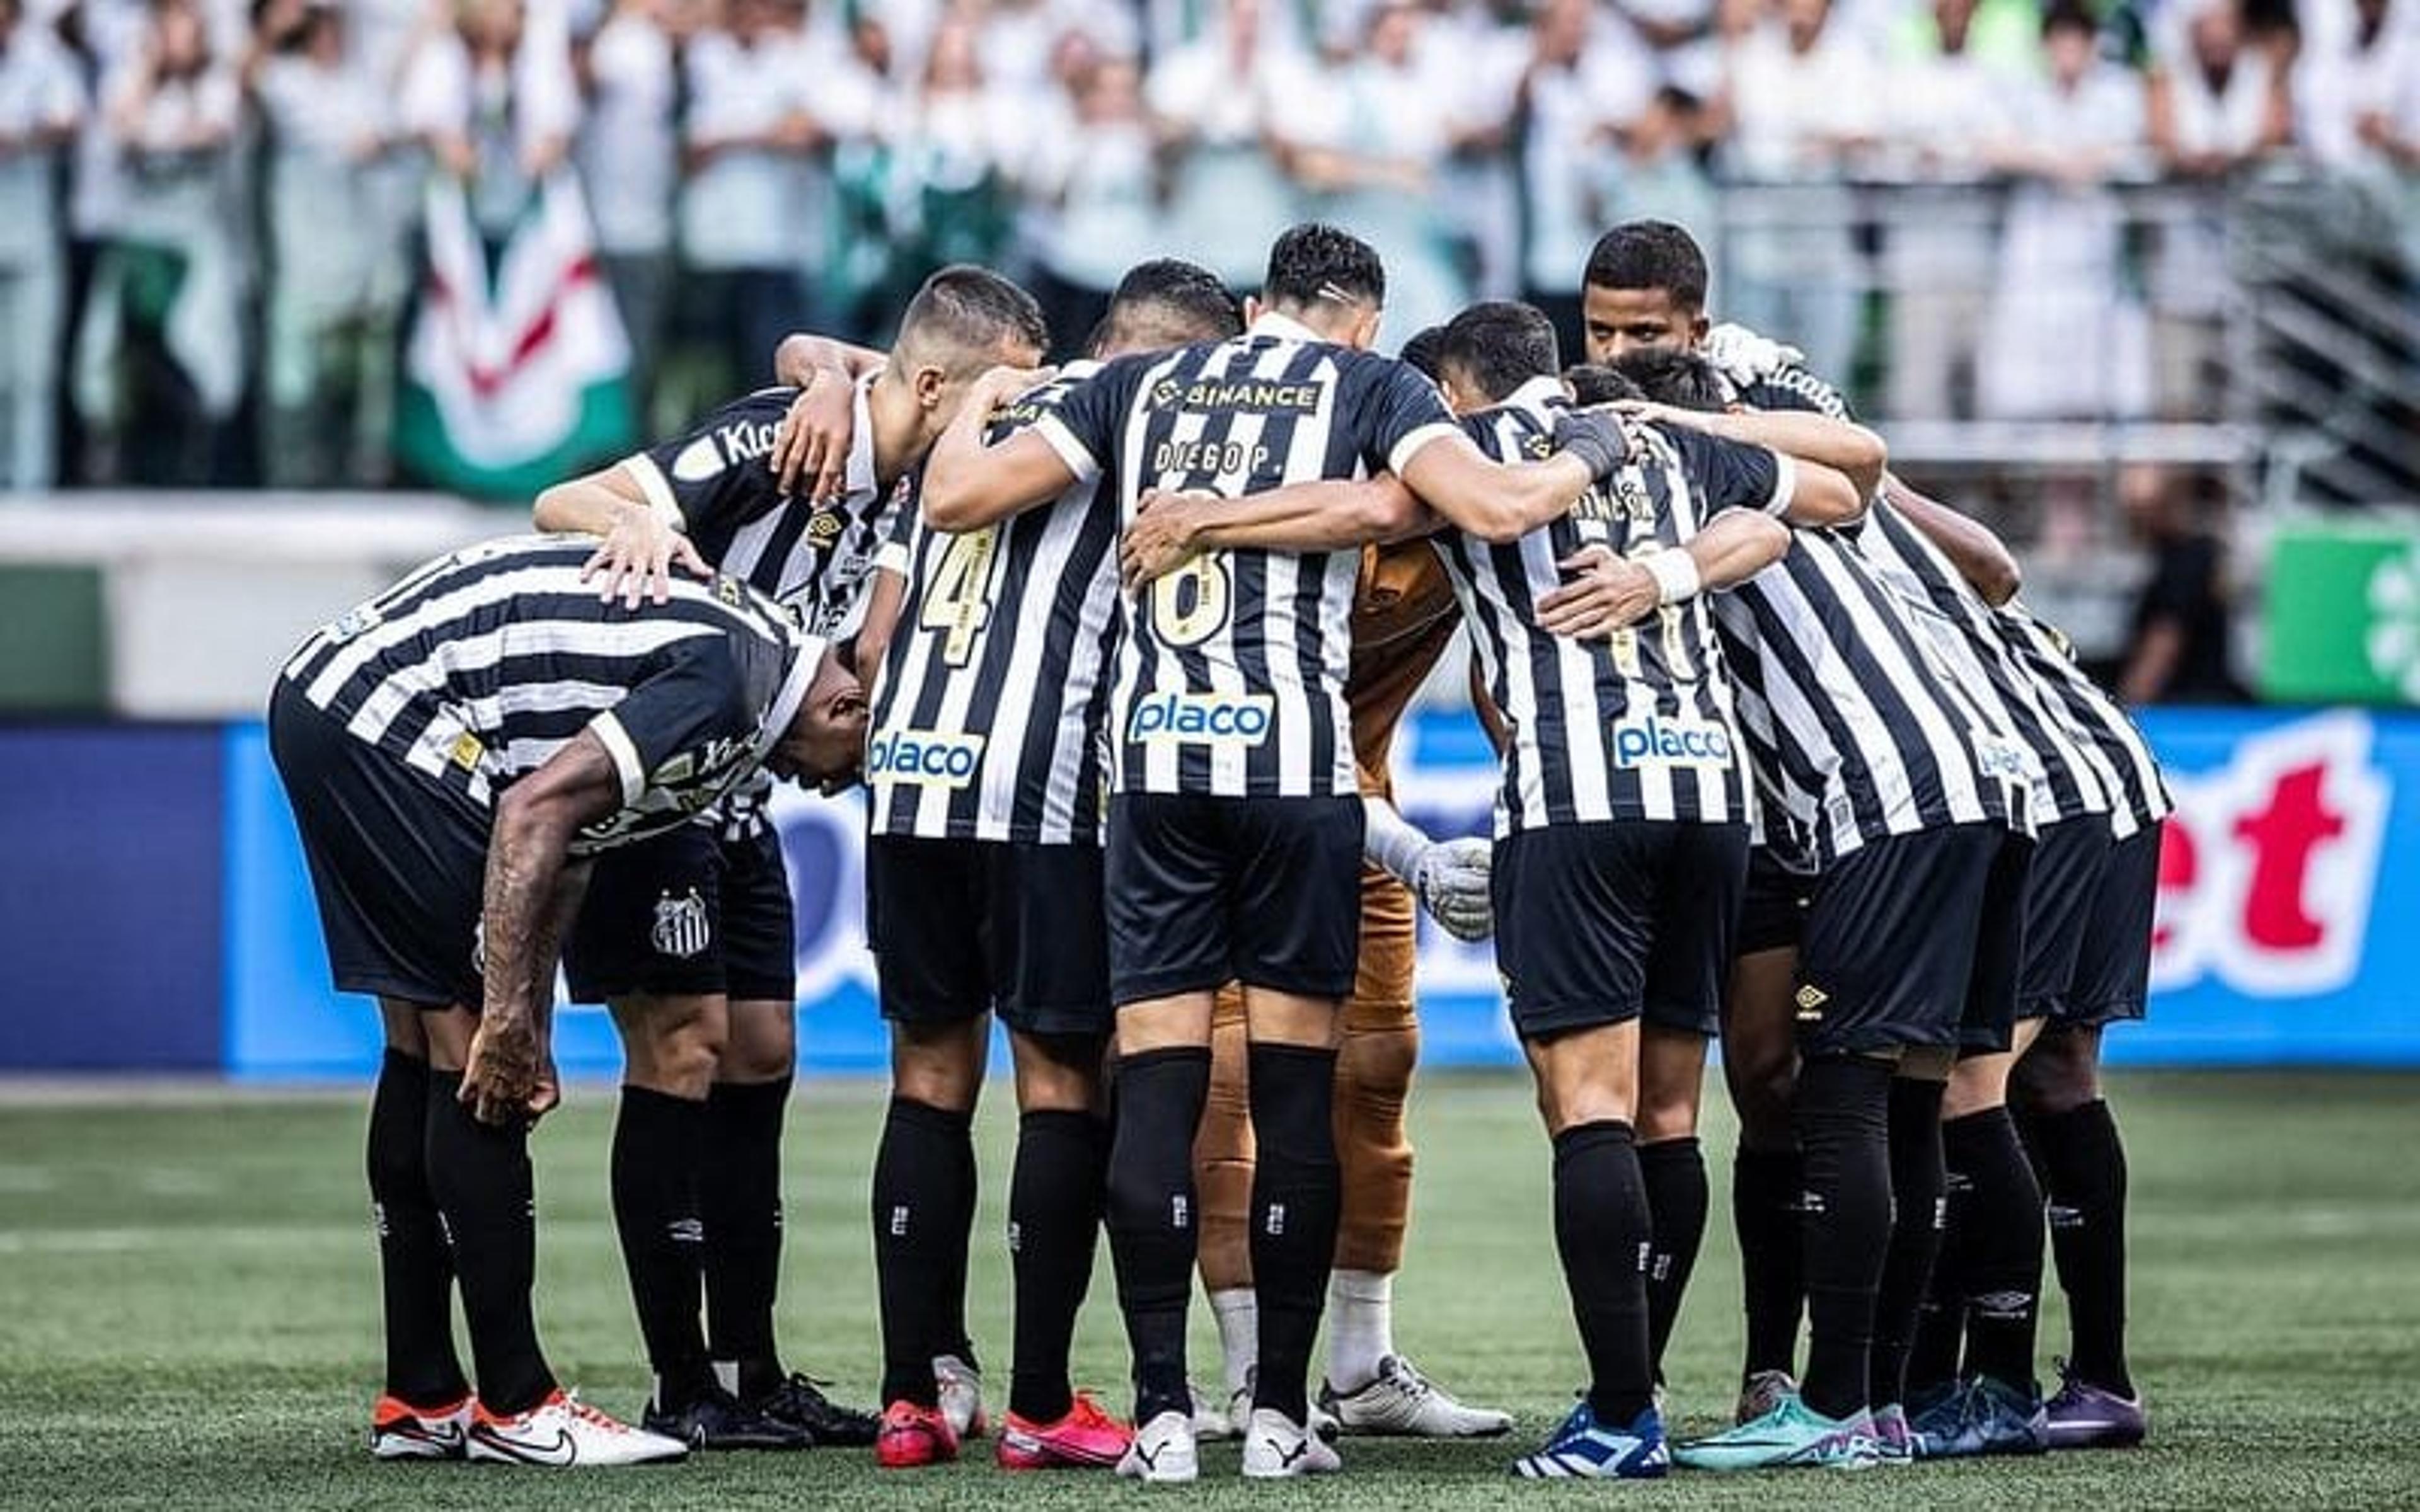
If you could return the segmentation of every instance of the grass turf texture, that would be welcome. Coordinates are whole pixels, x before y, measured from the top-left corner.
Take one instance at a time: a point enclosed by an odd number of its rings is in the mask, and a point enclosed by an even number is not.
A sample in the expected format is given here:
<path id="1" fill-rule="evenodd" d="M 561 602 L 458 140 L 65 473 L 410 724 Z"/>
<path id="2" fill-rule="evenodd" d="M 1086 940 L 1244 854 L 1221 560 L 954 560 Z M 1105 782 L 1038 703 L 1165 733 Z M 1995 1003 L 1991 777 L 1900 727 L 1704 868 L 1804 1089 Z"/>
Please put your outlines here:
<path id="1" fill-rule="evenodd" d="M 1610 1496 L 1678 1508 L 1791 1504 L 2177 1508 L 2420 1504 L 2420 1418 L 2403 1387 L 2420 1376 L 2420 1082 L 2386 1076 L 2127 1075 L 2114 1086 L 2134 1167 L 2134 1365 L 2152 1402 L 2154 1443 L 2142 1450 L 1845 1474 L 1801 1472 L 1728 1478 L 1680 1474 L 1657 1487 L 1514 1485 L 1501 1468 L 1560 1413 L 1581 1368 L 1548 1237 L 1547 1152 L 1523 1083 L 1497 1076 L 1431 1076 L 1413 1102 L 1420 1163 L 1411 1251 L 1398 1294 L 1398 1341 L 1451 1389 L 1520 1414 L 1514 1438 L 1472 1445 L 1347 1441 L 1345 1476 L 1275 1491 L 1238 1482 L 1234 1446 L 1211 1447 L 1190 1505 L 1402 1506 L 1512 1501 L 1561 1505 Z M 489 1467 L 374 1465 L 363 1443 L 378 1367 L 374 1266 L 360 1171 L 363 1099 L 237 1095 L 122 1099 L 0 1096 L 0 1504 L 680 1507 L 784 1501 L 809 1505 L 1070 1507 L 1146 1492 L 1090 1473 L 1003 1474 L 982 1441 L 954 1468 L 879 1473 L 867 1451 L 705 1458 L 681 1467 L 563 1476 Z M 864 1189 L 882 1103 L 871 1084 L 804 1087 L 789 1126 L 790 1243 L 781 1321 L 794 1365 L 835 1378 L 842 1399 L 868 1401 L 878 1365 Z M 646 1381 L 609 1221 L 604 1173 L 612 1092 L 582 1087 L 536 1137 L 542 1212 L 540 1324 L 560 1373 L 610 1411 L 635 1412 Z M 1724 1197 L 1730 1129 L 1710 1110 L 1715 1219 L 1675 1345 L 1671 1387 L 1683 1431 L 1729 1412 L 1739 1337 L 1735 1267 Z M 1001 1216 L 1013 1125 L 1001 1085 L 979 1125 L 985 1182 L 971 1307 L 995 1412 L 1005 1400 L 1008 1291 Z M 1105 1253 L 1081 1328 L 1077 1370 L 1123 1412 L 1123 1351 Z M 1196 1379 L 1218 1376 L 1206 1307 L 1196 1306 Z M 2065 1332 L 2055 1303 L 2044 1325 L 2043 1370 Z"/>

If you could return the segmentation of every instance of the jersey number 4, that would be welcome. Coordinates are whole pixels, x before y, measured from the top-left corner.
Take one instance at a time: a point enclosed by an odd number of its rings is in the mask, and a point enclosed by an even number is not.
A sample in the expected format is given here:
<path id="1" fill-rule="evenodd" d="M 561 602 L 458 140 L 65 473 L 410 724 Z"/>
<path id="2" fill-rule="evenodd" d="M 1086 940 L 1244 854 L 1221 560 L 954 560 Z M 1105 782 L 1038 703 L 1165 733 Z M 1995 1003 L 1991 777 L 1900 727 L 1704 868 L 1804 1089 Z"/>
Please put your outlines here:
<path id="1" fill-rule="evenodd" d="M 1182 648 L 1200 644 L 1217 634 L 1227 623 L 1232 609 L 1232 584 L 1223 552 L 1193 556 L 1152 584 L 1152 622 L 1156 638 L 1165 646 Z"/>
<path id="2" fill-rule="evenodd" d="M 1001 530 L 998 526 L 952 537 L 935 568 L 923 601 L 919 621 L 920 628 L 942 634 L 941 658 L 949 667 L 963 667 L 971 659 L 980 634 L 986 626 L 992 610 L 988 601 L 992 565 Z"/>

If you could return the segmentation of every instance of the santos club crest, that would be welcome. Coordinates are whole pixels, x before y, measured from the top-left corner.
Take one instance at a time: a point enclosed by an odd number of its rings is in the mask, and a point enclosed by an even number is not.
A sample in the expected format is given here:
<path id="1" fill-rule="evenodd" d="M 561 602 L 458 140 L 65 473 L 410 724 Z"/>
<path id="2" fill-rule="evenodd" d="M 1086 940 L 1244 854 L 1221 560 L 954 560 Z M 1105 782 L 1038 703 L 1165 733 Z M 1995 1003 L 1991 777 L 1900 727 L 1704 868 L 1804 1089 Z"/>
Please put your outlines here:
<path id="1" fill-rule="evenodd" d="M 650 940 L 657 954 L 680 959 L 693 958 L 705 950 L 710 941 L 711 924 L 706 904 L 694 887 L 678 898 L 666 891 L 656 904 Z"/>

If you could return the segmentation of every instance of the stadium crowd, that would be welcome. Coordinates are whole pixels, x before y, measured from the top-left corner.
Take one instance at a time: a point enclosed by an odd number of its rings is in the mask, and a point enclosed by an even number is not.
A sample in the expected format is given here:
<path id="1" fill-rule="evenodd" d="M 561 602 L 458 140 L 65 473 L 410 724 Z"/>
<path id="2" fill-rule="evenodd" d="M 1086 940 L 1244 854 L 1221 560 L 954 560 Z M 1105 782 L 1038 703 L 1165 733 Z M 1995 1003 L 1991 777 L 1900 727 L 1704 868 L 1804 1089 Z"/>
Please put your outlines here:
<path id="1" fill-rule="evenodd" d="M 1868 333 L 1855 265 L 1878 268 L 1896 311 L 1877 338 L 1883 414 L 2029 417 L 2205 410 L 2225 281 L 2217 211 L 2199 199 L 2142 249 L 2111 186 L 2161 180 L 2210 185 L 2290 163 L 2371 184 L 2409 248 L 2420 211 L 2420 35 L 2412 0 L 2123 0 L 2097 14 L 2079 0 L 0 0 L 0 326 L 13 337 L 0 378 L 0 489 L 81 482 L 372 484 L 385 479 L 399 333 L 415 297 L 416 227 L 426 175 L 460 178 L 482 233 L 501 235 L 550 174 L 582 182 L 602 266 L 628 328 L 651 432 L 726 392 L 789 329 L 871 335 L 934 266 L 959 260 L 1005 268 L 1038 289 L 1059 332 L 1083 332 L 1126 267 L 1179 248 L 1243 288 L 1275 229 L 1306 213 L 1360 227 L 1388 259 L 1394 331 L 1422 330 L 1475 298 L 1527 296 L 1577 337 L 1568 272 L 1610 221 L 1652 214 L 1714 227 L 1751 185 L 1791 185 L 1777 210 L 1741 217 L 1718 239 L 1727 307 L 1755 328 L 1789 330 L 1820 371 L 1848 374 Z M 1980 216 L 1914 199 L 1901 225 L 1862 224 L 1843 195 L 1868 180 L 1972 187 L 1988 179 L 2007 192 Z"/>

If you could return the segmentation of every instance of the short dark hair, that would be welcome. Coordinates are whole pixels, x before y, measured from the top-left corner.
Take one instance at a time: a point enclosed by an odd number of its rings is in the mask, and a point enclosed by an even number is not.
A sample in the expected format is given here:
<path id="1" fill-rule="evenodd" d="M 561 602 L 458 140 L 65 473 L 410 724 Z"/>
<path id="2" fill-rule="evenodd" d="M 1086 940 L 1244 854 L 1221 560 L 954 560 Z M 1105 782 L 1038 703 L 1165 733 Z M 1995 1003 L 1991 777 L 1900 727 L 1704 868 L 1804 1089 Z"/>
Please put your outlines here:
<path id="1" fill-rule="evenodd" d="M 1639 219 L 1619 224 L 1601 237 L 1590 253 L 1584 277 L 1585 285 L 1620 289 L 1664 289 L 1677 304 L 1693 311 L 1705 308 L 1710 275 L 1703 252 L 1689 232 L 1674 223 Z"/>
<path id="2" fill-rule="evenodd" d="M 1528 303 L 1499 301 L 1476 303 L 1457 315 L 1447 326 L 1438 355 L 1440 367 L 1468 380 L 1490 402 L 1502 400 L 1530 379 L 1557 375 L 1560 366 L 1557 337 L 1550 318 Z"/>
<path id="3" fill-rule="evenodd" d="M 1644 397 L 1638 386 L 1621 372 L 1604 365 L 1584 363 L 1572 366 L 1564 370 L 1562 377 L 1575 403 L 1584 406 L 1593 406 Z"/>
<path id="4" fill-rule="evenodd" d="M 1384 305 L 1387 279 L 1381 256 L 1370 244 L 1335 226 L 1320 223 L 1303 223 L 1283 231 L 1272 245 L 1262 290 L 1262 299 L 1274 307 L 1306 308 L 1324 299 Z"/>
<path id="5" fill-rule="evenodd" d="M 2100 29 L 2099 23 L 2094 14 L 2081 0 L 2052 0 L 2043 8 L 2040 23 L 2040 35 L 2045 39 L 2062 30 L 2078 30 L 2089 37 L 2097 37 Z"/>
<path id="6" fill-rule="evenodd" d="M 1435 382 L 1440 378 L 1440 354 L 1446 333 L 1445 325 L 1432 325 L 1416 332 L 1403 344 L 1399 359 Z"/>
<path id="7" fill-rule="evenodd" d="M 989 366 L 996 360 L 992 355 L 1002 344 L 1015 343 L 1047 352 L 1050 338 L 1047 320 L 1035 298 L 1018 285 L 988 268 L 961 263 L 942 268 L 926 279 L 903 314 L 895 348 L 945 369 Z"/>
<path id="8" fill-rule="evenodd" d="M 1128 270 L 1112 295 L 1109 309 L 1094 332 L 1087 348 L 1095 354 L 1110 347 L 1153 347 L 1224 339 L 1239 333 L 1243 328 L 1239 304 L 1218 275 L 1199 265 L 1178 258 L 1156 258 L 1140 263 Z"/>
<path id="9" fill-rule="evenodd" d="M 1725 381 L 1710 362 L 1697 352 L 1666 348 L 1638 348 L 1626 353 L 1611 364 L 1617 374 L 1634 383 L 1646 398 L 1680 409 L 1706 411 L 1722 411 L 1730 407 L 1730 396 Z"/>

